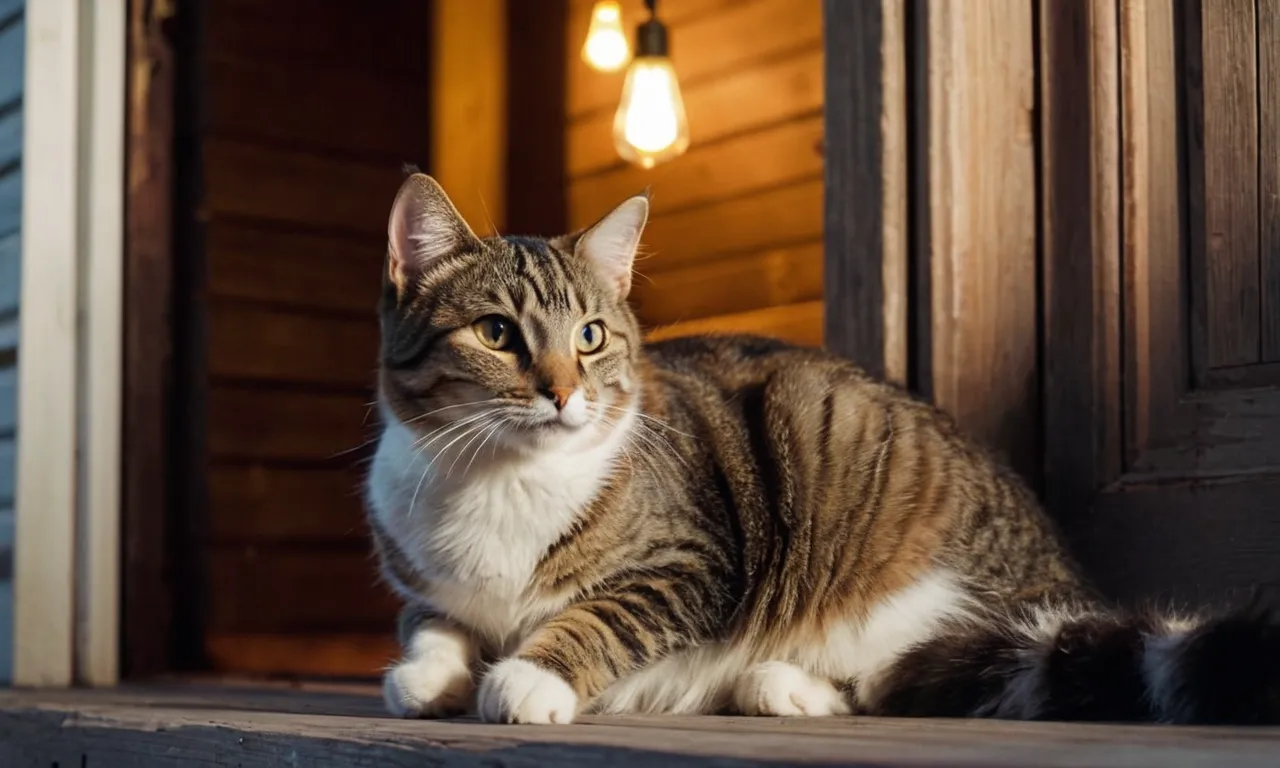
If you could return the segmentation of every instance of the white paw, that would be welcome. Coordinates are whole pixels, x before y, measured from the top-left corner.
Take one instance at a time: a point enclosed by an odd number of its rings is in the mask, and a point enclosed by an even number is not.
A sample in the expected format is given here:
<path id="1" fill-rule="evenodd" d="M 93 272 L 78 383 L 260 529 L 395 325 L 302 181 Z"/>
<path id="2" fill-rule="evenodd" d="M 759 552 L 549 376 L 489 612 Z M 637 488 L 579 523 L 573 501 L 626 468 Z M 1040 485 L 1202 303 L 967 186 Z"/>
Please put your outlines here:
<path id="1" fill-rule="evenodd" d="M 408 657 L 389 669 L 383 678 L 383 697 L 388 710 L 392 715 L 409 718 L 431 718 L 462 714 L 469 710 L 475 688 L 471 675 L 468 641 L 452 633 L 441 633 L 426 629 L 415 638 Z"/>
<path id="2" fill-rule="evenodd" d="M 845 698 L 830 681 L 813 676 L 797 666 L 785 662 L 771 661 L 758 664 L 748 669 L 735 687 L 734 696 L 738 710 L 744 715 L 763 716 L 826 716 L 850 714 L 851 709 Z"/>
<path id="3" fill-rule="evenodd" d="M 483 721 L 493 723 L 566 724 L 572 722 L 577 712 L 578 698 L 571 686 L 559 676 L 525 660 L 513 658 L 502 661 L 494 666 L 483 679 L 478 694 L 479 715 Z"/>

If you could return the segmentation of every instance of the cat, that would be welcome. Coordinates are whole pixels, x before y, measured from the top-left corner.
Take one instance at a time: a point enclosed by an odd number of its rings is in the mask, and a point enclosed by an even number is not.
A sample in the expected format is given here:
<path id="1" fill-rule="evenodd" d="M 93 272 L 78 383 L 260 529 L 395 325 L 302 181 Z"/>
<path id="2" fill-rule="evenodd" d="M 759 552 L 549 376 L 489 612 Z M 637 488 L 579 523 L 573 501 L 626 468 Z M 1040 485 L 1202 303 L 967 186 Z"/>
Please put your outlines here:
<path id="1" fill-rule="evenodd" d="M 417 172 L 404 182 L 390 212 L 381 313 L 380 436 L 365 488 L 369 523 L 383 578 L 406 603 L 398 624 L 403 657 L 386 671 L 382 690 L 390 713 L 411 718 L 474 714 L 491 723 L 569 723 L 582 713 L 732 713 L 769 716 L 900 715 L 1212 723 L 1280 721 L 1280 625 L 1263 609 L 1200 618 L 1126 612 L 1108 607 L 1084 584 L 1049 518 L 1018 477 L 961 434 L 945 414 L 835 356 L 760 337 L 707 335 L 647 344 L 628 302 L 633 262 L 649 212 L 647 193 L 626 200 L 589 229 L 553 238 L 476 236 L 435 180 Z"/>

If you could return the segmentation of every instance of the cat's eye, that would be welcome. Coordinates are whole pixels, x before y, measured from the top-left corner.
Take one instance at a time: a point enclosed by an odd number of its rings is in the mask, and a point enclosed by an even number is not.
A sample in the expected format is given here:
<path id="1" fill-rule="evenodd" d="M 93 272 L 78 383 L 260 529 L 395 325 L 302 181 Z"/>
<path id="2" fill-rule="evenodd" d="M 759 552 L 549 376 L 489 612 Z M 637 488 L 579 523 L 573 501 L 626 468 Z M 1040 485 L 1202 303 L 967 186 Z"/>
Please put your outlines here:
<path id="1" fill-rule="evenodd" d="M 602 321 L 593 321 L 583 326 L 578 333 L 576 343 L 577 351 L 582 354 L 590 354 L 600 351 L 603 347 L 607 339 L 607 333 Z"/>
<path id="2" fill-rule="evenodd" d="M 498 315 L 490 315 L 480 319 L 472 325 L 480 341 L 487 347 L 494 350 L 504 350 L 510 348 L 516 340 L 516 331 L 512 322 Z"/>

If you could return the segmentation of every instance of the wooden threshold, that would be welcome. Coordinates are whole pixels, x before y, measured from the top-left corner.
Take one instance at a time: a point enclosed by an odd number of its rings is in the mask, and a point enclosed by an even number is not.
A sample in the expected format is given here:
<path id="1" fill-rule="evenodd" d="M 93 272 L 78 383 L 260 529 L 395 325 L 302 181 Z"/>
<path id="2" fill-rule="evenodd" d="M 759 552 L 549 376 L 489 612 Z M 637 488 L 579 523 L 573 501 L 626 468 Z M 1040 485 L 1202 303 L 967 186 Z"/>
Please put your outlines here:
<path id="1" fill-rule="evenodd" d="M 293 689 L 283 686 L 200 686 L 190 684 L 56 692 L 0 691 L 0 764 L 10 768 L 62 766 L 255 766 L 294 765 L 361 766 L 460 765 L 665 766 L 831 765 L 862 766 L 1149 766 L 1163 768 L 1198 765 L 1275 766 L 1280 755 L 1280 728 L 1196 728 L 951 720 L 900 720 L 865 718 L 789 719 L 714 717 L 590 717 L 570 726 L 496 726 L 470 720 L 404 721 L 384 716 L 375 688 L 331 686 L 324 689 Z"/>

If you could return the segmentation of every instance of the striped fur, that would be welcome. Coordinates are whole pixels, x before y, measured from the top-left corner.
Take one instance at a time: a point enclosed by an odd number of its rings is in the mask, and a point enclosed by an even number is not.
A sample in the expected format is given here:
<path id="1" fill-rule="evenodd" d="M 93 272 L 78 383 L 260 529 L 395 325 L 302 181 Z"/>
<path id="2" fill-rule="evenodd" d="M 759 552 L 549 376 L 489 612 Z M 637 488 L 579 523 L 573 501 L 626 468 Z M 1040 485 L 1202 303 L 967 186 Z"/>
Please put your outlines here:
<path id="1" fill-rule="evenodd" d="M 1277 720 L 1277 623 L 1265 614 L 1183 621 L 1111 612 L 1090 596 L 1032 495 L 1015 476 L 956 431 L 949 417 L 829 355 L 754 337 L 694 337 L 645 347 L 625 294 L 648 201 L 633 197 L 588 231 L 559 238 L 475 237 L 434 181 L 417 174 L 407 181 L 393 209 L 383 305 L 380 393 L 383 430 L 367 486 L 370 525 L 385 579 L 407 603 L 401 631 L 405 657 L 388 671 L 384 686 L 389 710 L 402 716 L 440 716 L 465 708 L 490 721 L 569 722 L 580 712 L 737 712 L 765 715 L 889 714 L 1214 722 Z M 480 319 L 503 317 L 501 345 Z M 602 323 L 605 343 L 584 328 Z"/>

